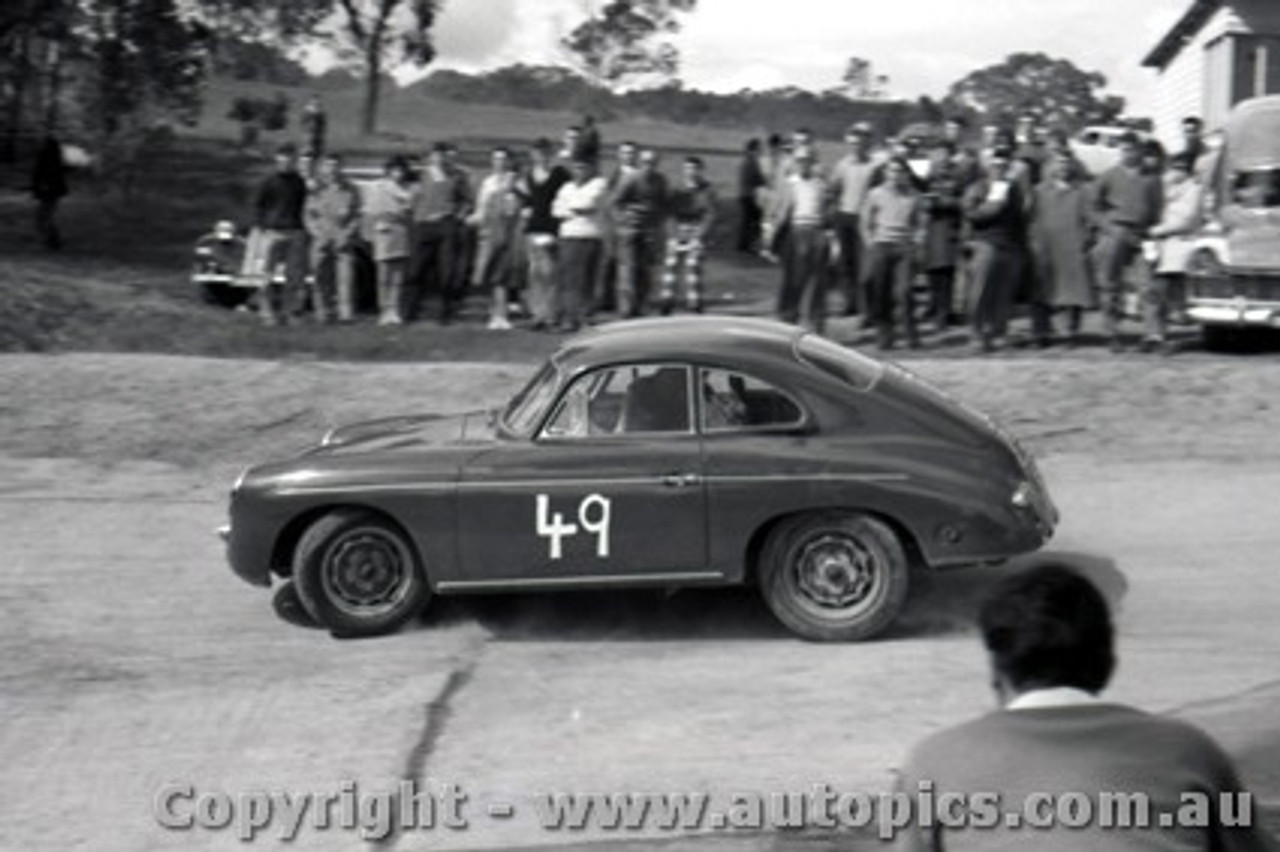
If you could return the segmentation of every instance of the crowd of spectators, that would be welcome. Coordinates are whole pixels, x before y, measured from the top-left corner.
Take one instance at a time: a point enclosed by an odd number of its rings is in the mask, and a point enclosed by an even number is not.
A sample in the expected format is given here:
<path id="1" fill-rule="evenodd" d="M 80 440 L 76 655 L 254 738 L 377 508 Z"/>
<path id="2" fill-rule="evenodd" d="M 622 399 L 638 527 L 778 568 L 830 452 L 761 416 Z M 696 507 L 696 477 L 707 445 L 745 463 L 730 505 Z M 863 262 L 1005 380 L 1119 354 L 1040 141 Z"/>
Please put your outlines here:
<path id="1" fill-rule="evenodd" d="M 446 141 L 432 145 L 419 169 L 404 156 L 390 156 L 379 177 L 357 190 L 346 176 L 341 155 L 323 149 L 323 131 L 310 130 L 305 150 L 286 143 L 277 151 L 275 169 L 259 186 L 241 276 L 259 279 L 258 311 L 266 324 L 277 325 L 311 314 L 322 323 L 354 320 L 357 252 L 366 251 L 375 265 L 378 323 L 393 326 L 425 319 L 432 303 L 442 324 L 457 319 L 465 295 L 475 290 L 489 296 L 488 329 L 508 330 L 517 311 L 537 330 L 574 331 L 602 310 L 627 318 L 682 309 L 703 311 L 703 263 L 718 204 L 700 156 L 685 156 L 675 180 L 664 175 L 657 150 L 623 140 L 610 167 L 602 169 L 600 132 L 589 117 L 566 131 L 559 145 L 542 137 L 523 150 L 494 146 L 485 173 L 477 177 L 459 163 L 457 148 Z"/>
<path id="2" fill-rule="evenodd" d="M 870 127 L 855 123 L 845 136 L 847 150 L 824 170 L 811 134 L 801 129 L 788 139 L 772 136 L 764 150 L 757 139 L 748 143 L 739 168 L 740 250 L 761 252 L 779 261 L 782 273 L 776 312 L 781 319 L 823 329 L 830 290 L 840 292 L 845 315 L 860 315 L 881 349 L 891 349 L 901 340 L 913 349 L 922 346 L 922 331 L 967 323 L 977 352 L 989 352 L 1008 344 L 1015 305 L 1026 305 L 1031 343 L 1041 347 L 1077 344 L 1085 310 L 1100 308 L 1104 333 L 1113 352 L 1125 348 L 1121 329 L 1130 293 L 1136 293 L 1142 319 L 1141 350 L 1168 353 L 1167 324 L 1180 307 L 1182 277 L 1203 206 L 1198 167 L 1206 151 L 1198 118 L 1184 121 L 1184 149 L 1169 158 L 1159 144 L 1128 132 L 1120 138 L 1118 163 L 1098 175 L 1087 174 L 1062 132 L 1044 132 L 1027 119 L 1008 131 L 993 129 L 971 145 L 963 122 L 951 119 L 937 136 L 922 143 L 904 137 L 876 147 Z M 1066 326 L 1054 328 L 1057 314 Z"/>
<path id="3" fill-rule="evenodd" d="M 1143 317 L 1142 350 L 1166 352 L 1169 313 L 1178 311 L 1187 247 L 1203 207 L 1197 165 L 1206 153 L 1198 119 L 1188 118 L 1184 150 L 1168 158 L 1158 144 L 1128 133 L 1120 139 L 1118 163 L 1097 176 L 1086 173 L 1062 133 L 1044 132 L 1028 119 L 973 140 L 962 120 L 948 120 L 934 137 L 877 140 L 865 123 L 849 127 L 842 154 L 825 165 L 813 135 L 804 129 L 747 142 L 737 169 L 737 250 L 776 262 L 781 272 L 775 311 L 780 319 L 822 331 L 833 299 L 846 316 L 857 316 L 881 349 L 922 346 L 927 334 L 967 325 L 976 352 L 990 352 L 1010 344 L 1010 319 L 1025 312 L 1033 345 L 1077 345 L 1085 311 L 1099 309 L 1110 348 L 1122 350 L 1121 321 L 1136 304 Z M 465 295 L 476 290 L 488 297 L 488 329 L 508 330 L 517 314 L 537 330 L 574 331 L 603 311 L 624 318 L 706 308 L 703 267 L 720 204 L 699 156 L 685 156 L 674 179 L 665 174 L 657 149 L 623 140 L 605 166 L 600 131 L 588 116 L 557 141 L 540 138 L 523 150 L 495 146 L 482 176 L 460 165 L 457 148 L 445 141 L 432 145 L 419 167 L 401 155 L 387 159 L 381 175 L 358 191 L 344 175 L 342 157 L 325 149 L 323 110 L 311 105 L 304 150 L 281 146 L 274 173 L 260 184 L 243 272 L 262 277 L 258 309 L 269 325 L 311 312 L 323 322 L 355 319 L 356 251 L 368 251 L 376 269 L 377 322 L 391 326 L 425 319 L 432 303 L 442 324 L 456 319 Z"/>

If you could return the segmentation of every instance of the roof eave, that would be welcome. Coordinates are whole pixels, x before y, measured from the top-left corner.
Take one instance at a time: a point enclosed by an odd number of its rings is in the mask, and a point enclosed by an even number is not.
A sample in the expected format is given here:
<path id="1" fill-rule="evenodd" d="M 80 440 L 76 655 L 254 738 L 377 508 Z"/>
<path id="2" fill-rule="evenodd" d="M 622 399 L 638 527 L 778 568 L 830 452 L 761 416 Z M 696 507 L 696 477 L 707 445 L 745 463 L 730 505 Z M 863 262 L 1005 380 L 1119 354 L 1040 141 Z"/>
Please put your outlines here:
<path id="1" fill-rule="evenodd" d="M 1193 4 L 1156 46 L 1142 61 L 1141 66 L 1163 70 L 1182 49 L 1188 40 L 1193 37 L 1208 21 L 1211 16 L 1222 5 L 1222 0 L 1194 0 Z"/>

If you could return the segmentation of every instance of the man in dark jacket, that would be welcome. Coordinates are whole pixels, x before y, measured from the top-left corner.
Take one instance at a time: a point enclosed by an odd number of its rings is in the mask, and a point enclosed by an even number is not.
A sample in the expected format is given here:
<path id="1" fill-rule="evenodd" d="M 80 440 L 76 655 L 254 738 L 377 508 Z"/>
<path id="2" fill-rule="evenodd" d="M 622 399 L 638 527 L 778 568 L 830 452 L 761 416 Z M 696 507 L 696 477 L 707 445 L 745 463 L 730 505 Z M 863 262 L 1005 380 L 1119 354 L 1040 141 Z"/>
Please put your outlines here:
<path id="1" fill-rule="evenodd" d="M 297 150 L 292 144 L 284 144 L 278 149 L 275 159 L 275 171 L 260 184 L 255 203 L 255 226 L 259 231 L 266 263 L 266 278 L 259 304 L 262 321 L 269 325 L 281 325 L 285 322 L 283 301 L 288 301 L 288 311 L 299 317 L 305 312 L 307 296 L 306 280 L 308 259 L 307 255 L 308 245 L 303 215 L 307 194 L 306 183 L 297 170 Z M 276 272 L 282 265 L 284 272 L 284 294 L 279 285 Z"/>
<path id="2" fill-rule="evenodd" d="M 1008 145 L 998 145 L 992 152 L 987 176 L 973 183 L 966 191 L 962 201 L 962 210 L 971 227 L 972 275 L 969 309 L 975 340 L 983 353 L 993 351 L 996 341 L 1005 335 L 1013 297 L 1013 289 L 1021 279 L 1023 265 L 1028 261 L 1026 244 L 1028 201 L 1013 165 L 1013 151 Z"/>
<path id="3" fill-rule="evenodd" d="M 67 193 L 66 171 L 61 144 L 53 135 L 45 137 L 35 163 L 32 178 L 32 192 L 37 202 L 36 217 L 36 230 L 44 243 L 51 251 L 62 248 L 62 239 L 55 220 L 56 209 L 59 202 Z"/>
<path id="4" fill-rule="evenodd" d="M 763 211 L 759 198 L 759 191 L 768 184 L 760 160 L 761 141 L 757 138 L 752 138 L 746 145 L 738 170 L 738 199 L 740 215 L 737 245 L 738 251 L 745 253 L 756 253 L 763 219 Z"/>

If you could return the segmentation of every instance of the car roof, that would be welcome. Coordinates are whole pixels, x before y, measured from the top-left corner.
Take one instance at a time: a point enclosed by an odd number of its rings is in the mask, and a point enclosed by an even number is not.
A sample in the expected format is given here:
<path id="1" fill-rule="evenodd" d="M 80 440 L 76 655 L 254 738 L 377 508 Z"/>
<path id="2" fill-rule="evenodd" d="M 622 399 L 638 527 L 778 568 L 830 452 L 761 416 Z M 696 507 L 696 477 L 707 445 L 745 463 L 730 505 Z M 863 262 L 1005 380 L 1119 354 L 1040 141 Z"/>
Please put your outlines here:
<path id="1" fill-rule="evenodd" d="M 725 361 L 732 363 L 770 361 L 796 363 L 795 348 L 798 341 L 806 332 L 801 328 L 775 321 L 753 318 L 717 316 L 689 316 L 628 320 L 599 326 L 567 340 L 553 357 L 558 366 L 570 374 L 602 364 L 639 360 Z"/>

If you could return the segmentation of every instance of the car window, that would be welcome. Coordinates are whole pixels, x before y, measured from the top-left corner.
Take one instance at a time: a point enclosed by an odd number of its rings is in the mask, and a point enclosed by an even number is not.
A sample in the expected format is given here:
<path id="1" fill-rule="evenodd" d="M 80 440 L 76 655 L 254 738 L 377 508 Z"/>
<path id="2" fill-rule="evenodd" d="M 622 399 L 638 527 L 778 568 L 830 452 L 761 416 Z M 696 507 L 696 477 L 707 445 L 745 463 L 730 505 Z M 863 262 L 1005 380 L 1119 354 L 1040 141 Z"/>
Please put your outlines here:
<path id="1" fill-rule="evenodd" d="M 723 369 L 703 369 L 700 373 L 700 389 L 702 428 L 706 432 L 745 431 L 762 428 L 796 426 L 804 420 L 803 410 L 790 396 L 773 385 L 750 376 Z"/>
<path id="2" fill-rule="evenodd" d="M 1270 208 L 1280 206 L 1280 169 L 1254 169 L 1235 171 L 1232 176 L 1232 198 L 1236 204 L 1249 208 Z"/>
<path id="3" fill-rule="evenodd" d="M 562 438 L 661 433 L 689 433 L 692 422 L 689 389 L 689 368 L 681 365 L 651 364 L 613 367 L 594 371 L 579 377 L 566 390 L 544 432 L 545 436 Z"/>
<path id="4" fill-rule="evenodd" d="M 558 371 L 552 362 L 547 362 L 512 400 L 503 415 L 502 422 L 513 433 L 524 436 L 531 434 L 546 409 L 552 402 L 559 379 Z"/>
<path id="5" fill-rule="evenodd" d="M 829 374 L 858 390 L 867 391 L 873 388 L 885 371 L 883 364 L 820 336 L 812 334 L 804 334 L 796 344 L 796 355 L 800 360 Z"/>

